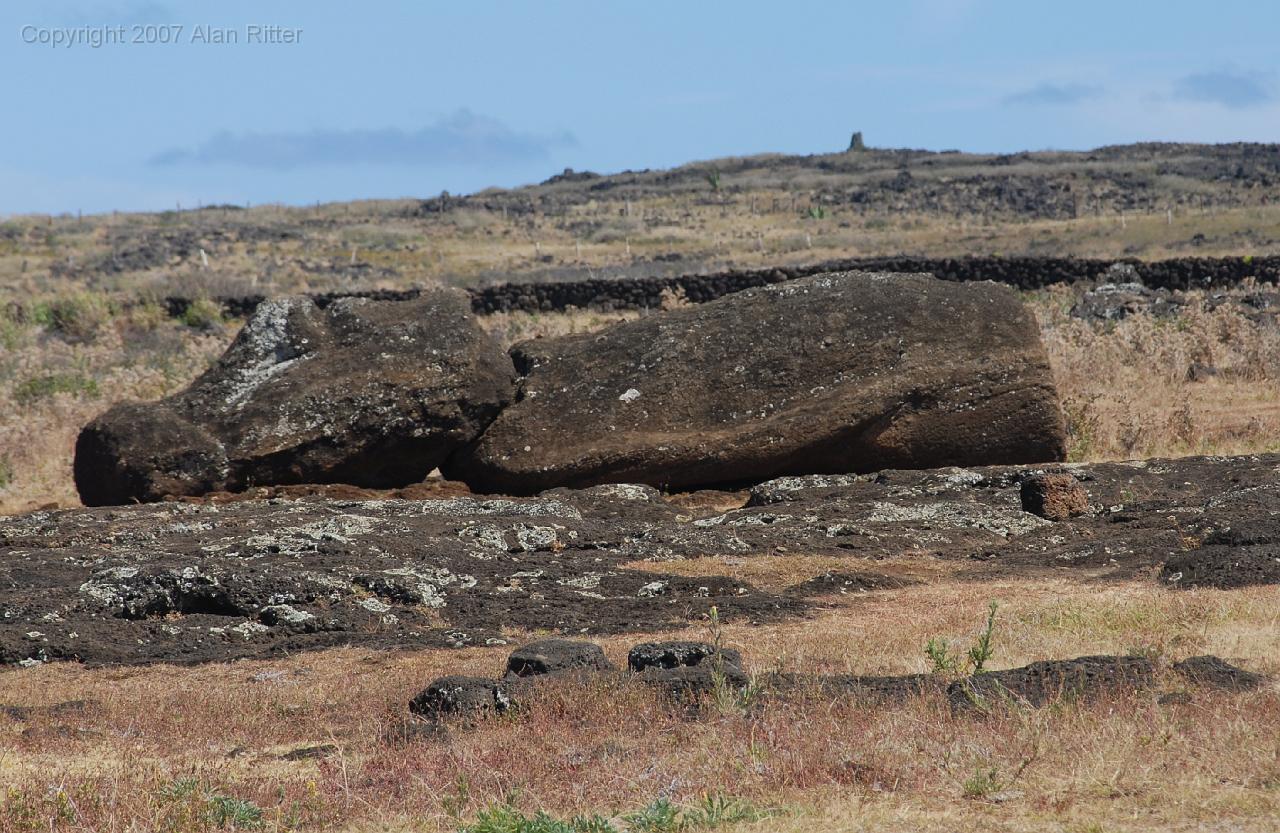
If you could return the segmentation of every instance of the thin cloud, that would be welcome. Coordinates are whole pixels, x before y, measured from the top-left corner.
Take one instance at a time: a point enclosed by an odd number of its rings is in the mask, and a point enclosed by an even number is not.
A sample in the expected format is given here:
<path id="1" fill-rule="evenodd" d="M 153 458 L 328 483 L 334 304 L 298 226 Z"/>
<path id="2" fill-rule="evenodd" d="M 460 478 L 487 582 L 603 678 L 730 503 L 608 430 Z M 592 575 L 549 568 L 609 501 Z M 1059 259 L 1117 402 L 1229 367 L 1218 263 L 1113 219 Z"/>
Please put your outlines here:
<path id="1" fill-rule="evenodd" d="M 87 25 L 117 25 L 154 24 L 178 22 L 176 16 L 168 6 L 153 2 L 142 2 L 124 5 L 106 5 L 83 8 L 68 9 L 59 16 L 63 23 L 70 26 Z"/>
<path id="2" fill-rule="evenodd" d="M 1004 98 L 1005 105 L 1020 106 L 1070 106 L 1098 96 L 1103 91 L 1100 87 L 1083 84 L 1057 84 L 1045 82 L 1030 88 L 1009 95 Z"/>
<path id="3" fill-rule="evenodd" d="M 554 149 L 577 146 L 575 138 L 567 132 L 545 135 L 515 131 L 498 120 L 461 110 L 419 130 L 406 131 L 396 128 L 236 134 L 222 131 L 195 149 L 172 148 L 153 155 L 148 163 L 157 166 L 188 165 L 227 165 L 282 170 L 310 167 L 357 164 L 466 165 L 485 166 L 546 160 Z"/>
<path id="4" fill-rule="evenodd" d="M 1275 97 L 1266 76 L 1259 73 L 1246 73 L 1230 71 L 1215 71 L 1188 75 L 1175 81 L 1173 97 L 1180 100 L 1215 104 L 1234 109 L 1241 109 L 1258 106 L 1271 102 Z"/>

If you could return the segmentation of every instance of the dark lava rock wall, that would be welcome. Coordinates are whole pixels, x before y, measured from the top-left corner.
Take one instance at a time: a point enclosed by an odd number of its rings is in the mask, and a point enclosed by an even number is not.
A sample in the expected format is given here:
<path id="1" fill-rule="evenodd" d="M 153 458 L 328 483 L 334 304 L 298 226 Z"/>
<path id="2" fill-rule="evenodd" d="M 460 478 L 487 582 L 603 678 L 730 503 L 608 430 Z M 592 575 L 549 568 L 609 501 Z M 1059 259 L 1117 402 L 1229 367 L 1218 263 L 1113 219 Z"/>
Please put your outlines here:
<path id="1" fill-rule="evenodd" d="M 704 303 L 734 292 L 825 272 L 844 271 L 923 272 L 951 281 L 991 280 L 1029 291 L 1060 283 L 1109 279 L 1108 272 L 1118 264 L 1126 265 L 1124 280 L 1137 280 L 1149 287 L 1167 289 L 1231 286 L 1251 277 L 1268 282 L 1280 281 L 1280 256 L 1225 258 L 1182 258 L 1156 261 L 1023 257 L 922 258 L 905 256 L 839 259 L 814 264 L 623 280 L 603 278 L 580 281 L 506 283 L 470 289 L 473 310 L 479 314 L 512 311 L 556 312 L 568 309 L 627 310 L 658 308 L 673 291 L 694 303 Z M 320 308 L 341 297 L 366 297 L 378 300 L 407 300 L 419 296 L 419 289 L 341 293 L 324 293 L 311 296 Z M 226 314 L 236 317 L 248 316 L 264 299 L 264 295 L 220 299 Z M 168 298 L 165 303 L 171 316 L 182 315 L 192 299 Z"/>

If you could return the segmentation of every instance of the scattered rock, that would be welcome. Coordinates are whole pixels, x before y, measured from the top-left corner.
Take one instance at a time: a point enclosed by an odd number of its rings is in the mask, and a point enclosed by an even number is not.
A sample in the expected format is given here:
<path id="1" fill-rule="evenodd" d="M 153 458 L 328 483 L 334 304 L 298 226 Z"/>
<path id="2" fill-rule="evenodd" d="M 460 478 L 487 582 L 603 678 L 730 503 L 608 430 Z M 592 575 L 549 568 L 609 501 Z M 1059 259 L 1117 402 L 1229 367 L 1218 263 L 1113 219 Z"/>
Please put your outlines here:
<path id="1" fill-rule="evenodd" d="M 824 475 L 781 478 L 752 489 L 751 505 L 699 516 L 657 498 L 650 487 L 614 485 L 521 498 L 451 495 L 419 500 L 378 496 L 354 499 L 325 494 L 209 503 L 165 502 L 136 506 L 34 512 L 0 519 L 0 664 L 197 662 L 272 657 L 337 646 L 406 649 L 507 644 L 494 623 L 572 637 L 684 627 L 715 605 L 727 622 L 771 622 L 807 614 L 818 591 L 887 586 L 856 568 L 774 593 L 726 576 L 682 576 L 664 569 L 665 562 L 717 553 L 728 559 L 751 559 L 789 551 L 862 563 L 909 554 L 967 561 L 973 571 L 1078 570 L 1093 580 L 1144 579 L 1159 571 L 1171 586 L 1232 586 L 1280 579 L 1280 454 L 1062 466 L 1087 487 L 1096 511 L 1054 523 L 1022 510 L 1020 492 L 1026 466 L 891 470 L 865 475 Z M 1182 551 L 1193 540 L 1205 541 L 1198 550 Z"/>
<path id="2" fill-rule="evenodd" d="M 1165 563 L 1161 571 L 1161 579 L 1179 588 L 1208 587 L 1227 589 L 1255 585 L 1280 583 L 1280 523 L 1269 517 L 1264 520 L 1249 520 L 1244 523 L 1210 532 L 1200 547 L 1173 555 Z"/>
<path id="3" fill-rule="evenodd" d="M 1055 660 L 1036 662 L 1020 668 L 982 673 L 952 683 L 947 690 L 947 696 L 953 708 L 959 710 L 974 709 L 985 710 L 1005 702 L 1040 707 L 1063 698 L 1091 699 L 1103 695 L 1148 688 L 1154 683 L 1155 671 L 1151 662 L 1142 656 L 1082 656 L 1071 660 Z"/>
<path id="4" fill-rule="evenodd" d="M 598 645 L 588 642 L 553 638 L 530 643 L 519 648 L 509 656 L 505 673 L 509 677 L 527 677 L 583 671 L 605 671 L 613 668 Z"/>
<path id="5" fill-rule="evenodd" d="M 666 641 L 645 643 L 634 646 L 628 653 L 628 669 L 638 673 L 653 669 L 668 669 L 704 666 L 715 667 L 718 660 L 722 667 L 742 668 L 742 659 L 740 653 L 734 649 L 725 647 L 718 648 L 711 643 L 692 641 Z"/>
<path id="6" fill-rule="evenodd" d="M 645 483 L 669 489 L 685 489 L 796 474 L 872 471 L 879 468 L 1057 461 L 1064 456 L 1064 429 L 1046 356 L 1034 320 L 1011 289 L 988 283 L 959 284 L 919 274 L 831 273 L 743 291 L 703 305 L 663 312 L 598 332 L 525 342 L 511 351 L 522 378 L 516 404 L 506 408 L 475 444 L 455 455 L 442 471 L 480 491 L 528 494 L 563 485 L 577 487 L 606 482 Z"/>
<path id="7" fill-rule="evenodd" d="M 420 482 L 456 448 L 474 439 L 510 399 L 514 377 L 509 359 L 473 318 L 465 294 L 438 289 L 407 301 L 338 300 L 321 310 L 308 298 L 281 298 L 262 303 L 217 364 L 180 393 L 160 402 L 117 405 L 87 426 L 77 439 L 74 473 L 82 501 L 89 506 L 155 501 L 169 495 L 197 495 L 220 490 L 239 491 L 250 485 L 340 482 L 379 489 Z"/>
<path id="8" fill-rule="evenodd" d="M 447 718 L 474 718 L 493 713 L 503 713 L 511 707 L 511 703 L 502 684 L 494 680 L 459 675 L 438 678 L 409 702 L 409 712 L 430 720 L 439 720 Z"/>
<path id="9" fill-rule="evenodd" d="M 749 685 L 750 679 L 741 668 L 729 665 L 717 668 L 708 662 L 693 666 L 680 666 L 669 668 L 650 668 L 632 678 L 643 685 L 654 687 L 678 702 L 694 702 L 714 695 L 718 688 L 729 691 L 738 691 Z"/>
<path id="10" fill-rule="evenodd" d="M 843 594 L 850 593 L 860 593 L 905 587 L 918 582 L 908 579 L 869 572 L 828 571 L 791 587 L 790 591 L 805 596 L 835 592 Z"/>
<path id="11" fill-rule="evenodd" d="M 332 744 L 323 744 L 311 746 L 301 747 L 290 751 L 279 756 L 280 760 L 287 761 L 298 761 L 315 760 L 336 754 L 339 750 L 337 746 Z"/>
<path id="12" fill-rule="evenodd" d="M 1190 658 L 1173 664 L 1173 669 L 1190 682 L 1215 689 L 1237 692 L 1252 690 L 1260 687 L 1268 681 L 1265 676 L 1239 668 L 1213 655 L 1205 655 Z"/>
<path id="13" fill-rule="evenodd" d="M 1072 317 L 1095 321 L 1117 321 L 1134 314 L 1147 313 L 1158 316 L 1173 315 L 1181 309 L 1183 302 L 1167 289 L 1153 289 L 1136 282 L 1104 283 L 1086 292 L 1079 298 L 1070 311 Z"/>
<path id="14" fill-rule="evenodd" d="M 939 676 L 927 674 L 895 675 L 880 676 L 874 675 L 820 675 L 785 673 L 774 673 L 762 677 L 760 681 L 765 690 L 778 694 L 797 694 L 813 693 L 826 698 L 839 699 L 849 698 L 873 703 L 890 702 L 900 702 L 932 692 L 941 692 L 945 685 Z"/>
<path id="15" fill-rule="evenodd" d="M 0 704 L 0 714 L 17 721 L 27 721 L 38 718 L 59 717 L 88 714 L 99 709 L 99 702 L 90 700 L 73 700 L 45 706 L 29 706 Z"/>
<path id="16" fill-rule="evenodd" d="M 1050 473 L 1031 476 L 1022 482 L 1020 493 L 1022 508 L 1026 511 L 1053 521 L 1063 521 L 1073 517 L 1085 514 L 1089 511 L 1089 494 L 1073 475 L 1064 473 Z"/>
<path id="17" fill-rule="evenodd" d="M 1190 382 L 1203 382 L 1218 376 L 1219 372 L 1216 367 L 1197 362 L 1193 362 L 1188 366 L 1187 379 Z"/>

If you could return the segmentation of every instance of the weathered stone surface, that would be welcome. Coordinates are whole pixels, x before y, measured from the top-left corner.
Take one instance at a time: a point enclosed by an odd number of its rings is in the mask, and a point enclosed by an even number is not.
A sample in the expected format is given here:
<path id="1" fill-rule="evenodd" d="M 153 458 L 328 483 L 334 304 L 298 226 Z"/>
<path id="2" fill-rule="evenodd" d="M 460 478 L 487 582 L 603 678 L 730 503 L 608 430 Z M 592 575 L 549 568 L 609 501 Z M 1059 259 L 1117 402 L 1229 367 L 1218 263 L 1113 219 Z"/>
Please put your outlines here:
<path id="1" fill-rule="evenodd" d="M 829 590 L 871 591 L 931 579 L 939 559 L 949 559 L 974 580 L 1017 572 L 1080 576 L 1089 582 L 1147 580 L 1164 565 L 1163 581 L 1188 587 L 1183 561 L 1207 554 L 1218 583 L 1280 581 L 1280 573 L 1267 573 L 1280 533 L 1280 455 L 1056 466 L 1087 485 L 1096 512 L 1053 523 L 1021 509 L 1020 483 L 1044 469 L 1013 466 L 882 471 L 873 475 L 790 477 L 759 485 L 742 508 L 692 512 L 642 488 L 609 486 L 526 498 L 489 498 L 440 490 L 409 500 L 403 491 L 270 491 L 270 497 L 228 500 L 225 495 L 136 506 L 37 512 L 0 518 L 0 663 L 77 660 L 89 663 L 194 662 L 277 655 L 330 646 L 435 647 L 505 644 L 503 627 L 578 636 L 688 627 L 715 605 L 726 622 L 769 622 L 832 603 Z M 781 551 L 857 560 L 855 569 L 831 569 L 775 592 L 723 575 L 684 575 L 664 562 L 686 559 L 775 557 Z M 873 575 L 862 569 L 867 558 L 892 559 Z M 1254 561 L 1221 553 L 1254 553 Z"/>
<path id="2" fill-rule="evenodd" d="M 692 641 L 664 641 L 645 643 L 634 646 L 628 653 L 628 667 L 633 672 L 643 672 L 649 669 L 667 669 L 707 665 L 714 668 L 718 663 L 721 668 L 730 666 L 741 669 L 742 657 L 737 650 L 725 647 L 718 648 L 711 643 Z"/>
<path id="3" fill-rule="evenodd" d="M 926 674 L 892 675 L 819 675 L 788 673 L 774 673 L 761 676 L 760 683 L 766 692 L 780 696 L 811 695 L 833 699 L 850 699 L 862 702 L 899 702 L 930 693 L 941 692 L 945 687 L 945 682 L 939 676 Z"/>
<path id="4" fill-rule="evenodd" d="M 1029 477 L 1021 483 L 1021 500 L 1023 509 L 1051 521 L 1061 521 L 1089 512 L 1088 493 L 1071 473 L 1050 473 Z"/>
<path id="5" fill-rule="evenodd" d="M 449 718 L 473 718 L 506 711 L 511 705 L 500 682 L 488 679 L 458 675 L 438 678 L 409 702 L 409 712 L 431 720 Z"/>
<path id="6" fill-rule="evenodd" d="M 1104 283 L 1084 293 L 1071 308 L 1070 315 L 1077 318 L 1095 321 L 1117 321 L 1130 315 L 1144 313 L 1162 317 L 1176 314 L 1184 304 L 1183 300 L 1168 289 L 1160 288 L 1148 288 L 1141 283 L 1130 280 L 1129 282 Z M 1115 276 L 1124 278 L 1127 273 L 1117 272 Z M 1136 276 L 1136 272 L 1129 267 L 1131 275 Z"/>
<path id="7" fill-rule="evenodd" d="M 530 643 L 519 648 L 509 656 L 505 673 L 510 677 L 528 677 L 576 672 L 610 670 L 612 666 L 599 646 L 590 642 L 553 638 Z"/>
<path id="8" fill-rule="evenodd" d="M 1244 691 L 1256 689 L 1265 684 L 1267 680 L 1265 676 L 1237 667 L 1216 656 L 1206 655 L 1193 657 L 1174 663 L 1173 670 L 1180 674 L 1190 682 L 1211 688 L 1228 691 Z"/>
<path id="9" fill-rule="evenodd" d="M 957 284 L 918 274 L 831 273 L 744 291 L 704 305 L 664 312 L 594 333 L 525 342 L 511 351 L 522 378 L 516 403 L 505 410 L 473 446 L 450 459 L 445 472 L 479 490 L 525 495 L 553 487 L 627 481 L 677 489 L 797 474 L 870 471 L 883 468 L 1055 461 L 1063 458 L 1064 429 L 1047 360 L 1033 318 L 1010 289 L 989 283 Z"/>
<path id="10" fill-rule="evenodd" d="M 670 668 L 650 668 L 634 676 L 637 682 L 652 687 L 680 702 L 693 702 L 715 695 L 718 689 L 725 692 L 739 691 L 750 683 L 750 679 L 742 669 L 735 666 L 725 665 L 718 668 L 708 662 L 693 666 L 678 666 Z"/>
<path id="11" fill-rule="evenodd" d="M 1036 662 L 1020 668 L 982 673 L 952 683 L 947 690 L 948 699 L 954 709 L 988 709 L 1007 703 L 1040 707 L 1062 698 L 1089 699 L 1104 695 L 1149 688 L 1154 684 L 1155 670 L 1150 660 L 1136 656 L 1086 656 L 1068 660 L 1053 660 Z"/>
<path id="12" fill-rule="evenodd" d="M 273 484 L 340 482 L 372 487 L 400 486 L 421 480 L 456 448 L 474 439 L 512 397 L 514 373 L 509 359 L 475 321 L 464 294 L 440 289 L 403 303 L 344 298 L 321 310 L 306 298 L 285 298 L 262 303 L 218 363 L 184 391 L 161 402 L 120 404 L 83 429 L 76 446 L 75 478 L 82 499 L 88 505 L 109 505 Z"/>
<path id="13" fill-rule="evenodd" d="M 1242 523 L 1210 531 L 1200 547 L 1172 555 L 1162 568 L 1161 577 L 1175 587 L 1212 587 L 1224 589 L 1254 585 L 1280 583 L 1280 519 L 1269 514 L 1261 518 L 1250 518 Z"/>

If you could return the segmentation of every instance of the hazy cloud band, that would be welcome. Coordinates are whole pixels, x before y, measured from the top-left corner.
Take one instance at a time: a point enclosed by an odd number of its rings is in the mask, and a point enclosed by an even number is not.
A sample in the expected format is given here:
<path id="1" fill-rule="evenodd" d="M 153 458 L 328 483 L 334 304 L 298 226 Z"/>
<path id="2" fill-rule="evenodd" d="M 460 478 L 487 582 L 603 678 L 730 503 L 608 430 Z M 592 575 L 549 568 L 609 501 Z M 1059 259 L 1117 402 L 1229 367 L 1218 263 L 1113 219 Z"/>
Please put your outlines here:
<path id="1" fill-rule="evenodd" d="M 153 165 L 228 165 L 281 170 L 317 166 L 360 164 L 464 165 L 491 165 L 545 160 L 553 149 L 577 146 L 571 133 L 543 135 L 516 131 L 497 120 L 461 110 L 419 130 L 407 131 L 396 128 L 236 134 L 222 131 L 194 149 L 173 148 L 157 153 L 148 162 Z"/>

